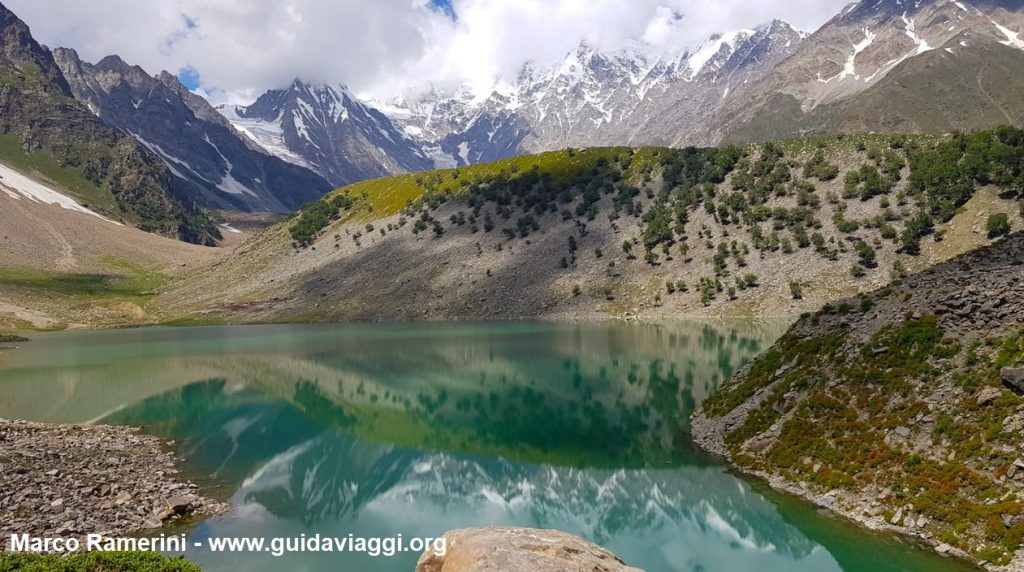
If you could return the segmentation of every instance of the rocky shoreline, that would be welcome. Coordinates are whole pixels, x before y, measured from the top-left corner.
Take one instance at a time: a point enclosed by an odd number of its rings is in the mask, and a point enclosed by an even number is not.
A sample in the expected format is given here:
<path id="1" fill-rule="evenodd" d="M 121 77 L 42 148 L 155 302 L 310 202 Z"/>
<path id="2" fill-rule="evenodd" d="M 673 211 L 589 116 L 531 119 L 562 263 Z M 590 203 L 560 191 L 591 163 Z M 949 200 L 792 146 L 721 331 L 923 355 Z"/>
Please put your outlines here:
<path id="1" fill-rule="evenodd" d="M 8 550 L 10 534 L 28 534 L 39 537 L 81 537 L 96 532 L 108 536 L 127 535 L 158 529 L 181 518 L 217 515 L 227 511 L 227 505 L 203 496 L 194 484 L 178 480 L 174 455 L 164 450 L 165 443 L 160 438 L 140 434 L 136 428 L 93 425 L 48 424 L 0 419 L 0 550 Z"/>
<path id="2" fill-rule="evenodd" d="M 991 571 L 1024 572 L 1024 549 L 1013 536 L 1024 527 L 1024 445 L 1024 299 L 1014 295 L 1024 280 L 1024 235 L 1018 234 L 996 245 L 969 254 L 862 297 L 837 302 L 817 314 L 801 319 L 776 345 L 718 389 L 691 417 L 691 435 L 698 446 L 725 459 L 737 471 L 765 480 L 774 489 L 793 494 L 871 530 L 900 534 L 929 547 L 940 554 L 958 557 Z M 864 450 L 884 452 L 875 457 L 859 455 Z M 821 438 L 807 430 L 811 426 L 829 437 Z"/>

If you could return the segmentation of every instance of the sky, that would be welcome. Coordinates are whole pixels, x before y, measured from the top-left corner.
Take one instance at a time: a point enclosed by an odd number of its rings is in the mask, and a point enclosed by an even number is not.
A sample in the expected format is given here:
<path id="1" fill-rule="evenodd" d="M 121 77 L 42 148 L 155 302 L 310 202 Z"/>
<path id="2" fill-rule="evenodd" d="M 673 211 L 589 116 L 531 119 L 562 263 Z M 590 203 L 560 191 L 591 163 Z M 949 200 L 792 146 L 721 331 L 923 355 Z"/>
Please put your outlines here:
<path id="1" fill-rule="evenodd" d="M 802 30 L 812 31 L 841 10 L 850 0 L 249 0 L 4 0 L 6 5 L 28 23 L 36 39 L 50 47 L 74 47 L 84 60 L 94 62 L 114 53 L 154 74 L 166 69 L 214 103 L 249 103 L 267 89 L 285 87 L 296 77 L 312 82 L 340 83 L 365 96 L 383 100 L 433 86 L 443 89 L 466 84 L 477 90 L 489 89 L 496 77 L 513 75 L 527 60 L 551 65 L 584 41 L 608 51 L 635 44 L 654 51 L 697 46 L 714 33 L 762 25 L 777 17 Z"/>

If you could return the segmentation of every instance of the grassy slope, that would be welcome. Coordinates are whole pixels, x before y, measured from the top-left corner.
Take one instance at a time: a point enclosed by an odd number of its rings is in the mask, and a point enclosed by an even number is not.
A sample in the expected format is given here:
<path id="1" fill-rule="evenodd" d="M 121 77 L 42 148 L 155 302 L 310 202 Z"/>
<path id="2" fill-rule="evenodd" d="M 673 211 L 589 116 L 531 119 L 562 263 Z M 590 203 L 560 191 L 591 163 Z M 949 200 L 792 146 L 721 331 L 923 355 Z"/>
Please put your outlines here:
<path id="1" fill-rule="evenodd" d="M 60 330 L 72 325 L 108 326 L 145 324 L 153 320 L 145 314 L 148 304 L 168 279 L 163 272 L 127 260 L 110 257 L 103 261 L 109 271 L 105 273 L 72 273 L 23 268 L 0 268 L 0 291 L 8 301 L 35 310 L 36 319 L 0 314 L 0 331 Z"/>
<path id="2" fill-rule="evenodd" d="M 365 181 L 341 188 L 334 193 L 364 199 L 363 204 L 357 211 L 362 219 L 370 220 L 382 218 L 399 213 L 411 203 L 420 199 L 430 190 L 454 196 L 466 194 L 465 181 L 508 173 L 525 172 L 535 167 L 561 181 L 592 168 L 599 158 L 611 159 L 631 151 L 630 147 L 588 149 L 581 152 L 564 150 L 504 159 L 491 163 L 470 165 L 456 169 L 437 170 L 428 173 L 406 174 Z M 642 157 L 648 158 L 660 151 L 655 148 L 643 148 L 640 152 Z M 642 162 L 635 162 L 636 168 L 641 166 Z"/>
<path id="3" fill-rule="evenodd" d="M 120 211 L 112 195 L 85 178 L 80 167 L 74 168 L 62 165 L 51 154 L 43 152 L 27 153 L 22 149 L 22 144 L 16 136 L 9 134 L 0 134 L 0 161 L 36 178 L 42 179 L 45 184 L 52 186 L 79 200 L 82 204 L 97 211 L 107 213 L 116 217 L 120 215 Z"/>

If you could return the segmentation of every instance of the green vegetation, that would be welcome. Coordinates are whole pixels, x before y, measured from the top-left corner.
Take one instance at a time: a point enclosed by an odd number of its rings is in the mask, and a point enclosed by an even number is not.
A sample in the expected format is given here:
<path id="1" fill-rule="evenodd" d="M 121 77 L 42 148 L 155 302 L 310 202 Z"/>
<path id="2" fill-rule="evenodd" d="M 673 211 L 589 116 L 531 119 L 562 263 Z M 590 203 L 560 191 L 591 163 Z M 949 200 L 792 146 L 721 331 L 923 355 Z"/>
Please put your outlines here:
<path id="1" fill-rule="evenodd" d="M 955 135 L 932 146 L 913 149 L 909 152 L 911 172 L 908 190 L 918 200 L 921 211 L 909 224 L 901 239 L 905 251 L 912 254 L 917 253 L 919 238 L 934 231 L 934 221 L 945 222 L 952 218 L 958 209 L 970 199 L 977 185 L 994 185 L 1010 197 L 1024 199 L 1024 130 L 1008 127 L 994 130 Z"/>
<path id="2" fill-rule="evenodd" d="M 799 300 L 803 299 L 803 287 L 800 283 L 792 280 L 789 284 L 791 295 L 794 300 Z"/>
<path id="3" fill-rule="evenodd" d="M 987 227 L 988 238 L 992 239 L 1008 235 L 1010 233 L 1011 229 L 1008 216 L 1006 213 L 998 213 L 989 216 L 986 227 Z"/>
<path id="4" fill-rule="evenodd" d="M 19 554 L 0 553 L 0 572 L 176 572 L 201 572 L 201 567 L 182 558 L 166 557 L 156 553 L 140 552 L 125 553 L 109 552 L 90 552 L 76 554 L 64 557 L 53 555 Z"/>
<path id="5" fill-rule="evenodd" d="M 148 301 L 165 281 L 162 275 L 126 262 L 122 262 L 125 271 L 121 273 L 99 274 L 85 274 L 63 273 L 36 270 L 4 268 L 0 272 L 0 286 L 28 289 L 52 295 L 58 295 L 89 300 L 119 300 L 140 303 Z"/>
<path id="6" fill-rule="evenodd" d="M 301 209 L 298 220 L 290 227 L 290 233 L 297 246 L 309 246 L 315 239 L 330 223 L 338 218 L 341 212 L 352 207 L 353 201 L 346 195 L 338 195 L 331 198 L 312 202 Z"/>
<path id="7" fill-rule="evenodd" d="M 794 331 L 805 331 L 827 316 L 869 311 L 875 303 L 865 295 L 858 305 L 846 303 L 826 307 L 819 314 L 804 317 L 798 326 L 752 363 L 747 375 L 713 395 L 703 404 L 707 415 L 721 416 L 758 395 L 765 396 L 742 423 L 724 436 L 734 460 L 749 469 L 769 470 L 793 482 L 806 482 L 820 490 L 883 490 L 881 515 L 887 520 L 927 518 L 928 530 L 942 541 L 969 551 L 976 558 L 1002 564 L 1024 545 L 1024 521 L 1016 517 L 1024 508 L 1024 500 L 997 477 L 1013 476 L 1020 425 L 1003 429 L 1017 414 L 1024 400 L 1001 387 L 999 368 L 1024 362 L 1024 331 L 1004 339 L 989 338 L 966 345 L 945 335 L 936 316 L 912 316 L 876 331 L 865 343 L 852 343 L 844 331 L 801 337 Z M 967 396 L 979 395 L 981 387 L 998 388 L 997 397 L 982 402 L 971 397 L 959 399 L 956 410 L 928 408 L 921 394 L 942 379 L 950 380 Z M 933 451 L 914 447 L 913 433 L 930 428 Z M 779 433 L 765 438 L 767 429 L 780 422 Z M 897 444 L 904 435 L 909 441 L 906 447 Z"/>
<path id="8" fill-rule="evenodd" d="M 822 181 L 829 181 L 835 179 L 839 173 L 839 167 L 827 161 L 823 150 L 819 149 L 809 161 L 804 166 L 803 175 L 805 179 L 816 178 Z"/>
<path id="9" fill-rule="evenodd" d="M 590 267 L 593 256 L 607 258 L 608 287 L 628 300 L 637 293 L 621 289 L 622 263 L 641 263 L 673 272 L 683 264 L 702 265 L 691 291 L 672 300 L 676 303 L 708 305 L 757 296 L 756 284 L 745 280 L 751 269 L 763 274 L 764 261 L 815 253 L 834 276 L 847 275 L 845 285 L 859 288 L 887 273 L 894 255 L 914 256 L 929 250 L 922 240 L 931 235 L 936 242 L 957 225 L 947 224 L 981 185 L 998 185 L 1002 191 L 998 202 L 1020 197 L 1018 156 L 1024 144 L 1019 131 L 1009 128 L 965 135 L 939 136 L 845 136 L 712 149 L 606 148 L 560 151 L 447 170 L 397 176 L 351 185 L 307 206 L 288 225 L 296 248 L 315 248 L 318 237 L 331 233 L 337 249 L 342 231 L 361 249 L 370 234 L 412 233 L 416 240 L 443 241 L 472 234 L 479 255 L 544 242 L 553 232 L 564 245 L 544 262 L 551 271 L 567 273 Z M 790 288 L 792 299 L 802 299 L 810 283 Z M 597 296 L 606 285 L 590 284 L 581 291 Z M 587 238 L 591 229 L 598 229 L 603 245 Z M 938 249 L 938 254 L 957 250 L 953 241 Z M 666 285 L 665 294 L 676 295 L 681 288 Z"/>

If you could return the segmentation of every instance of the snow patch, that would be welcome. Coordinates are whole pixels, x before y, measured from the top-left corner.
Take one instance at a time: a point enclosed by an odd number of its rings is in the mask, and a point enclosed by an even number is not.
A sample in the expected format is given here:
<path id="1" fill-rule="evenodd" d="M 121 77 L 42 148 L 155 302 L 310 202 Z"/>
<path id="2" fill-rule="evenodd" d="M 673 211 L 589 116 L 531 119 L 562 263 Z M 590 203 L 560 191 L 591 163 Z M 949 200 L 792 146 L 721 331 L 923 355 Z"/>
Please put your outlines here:
<path id="1" fill-rule="evenodd" d="M 201 175 L 188 163 L 174 156 L 167 152 L 160 146 L 147 140 L 140 135 L 134 133 L 129 131 L 143 146 L 160 157 L 168 167 L 171 172 L 176 176 L 183 179 L 188 179 L 192 178 L 181 171 L 176 167 L 182 167 L 191 172 L 193 176 L 213 185 L 213 182 Z"/>
<path id="2" fill-rule="evenodd" d="M 905 25 L 905 33 L 916 44 L 916 53 L 913 55 L 919 55 L 932 49 L 929 45 L 927 41 L 920 37 L 916 32 L 916 27 L 914 19 L 908 19 L 906 13 L 904 13 L 902 19 Z"/>
<path id="3" fill-rule="evenodd" d="M 71 198 L 40 183 L 0 163 L 0 189 L 12 199 L 19 200 L 23 197 L 36 203 L 56 205 L 67 210 L 76 211 L 90 215 L 119 226 L 124 226 L 119 223 L 103 216 L 81 205 Z"/>
<path id="4" fill-rule="evenodd" d="M 993 23 L 996 27 L 1007 39 L 1006 41 L 1000 41 L 1001 44 L 1024 50 L 1024 41 L 1020 38 L 1018 33 L 1003 26 L 993 21 Z"/>
<path id="5" fill-rule="evenodd" d="M 740 40 L 745 39 L 755 34 L 754 30 L 745 29 L 727 33 L 711 40 L 703 45 L 687 59 L 687 66 L 690 70 L 689 79 L 695 78 L 704 68 L 709 63 L 711 59 L 721 51 L 724 46 L 728 46 L 730 49 L 735 49 L 736 45 Z"/>
<path id="6" fill-rule="evenodd" d="M 226 193 L 235 195 L 248 194 L 256 198 L 257 194 L 235 178 L 233 175 L 233 165 L 212 141 L 204 133 L 204 139 L 218 154 L 226 164 L 227 170 L 217 187 L 217 188 Z"/>
<path id="7" fill-rule="evenodd" d="M 247 137 L 266 153 L 279 158 L 294 165 L 310 168 L 309 163 L 299 155 L 290 150 L 284 140 L 284 131 L 282 125 L 283 114 L 278 116 L 274 121 L 266 121 L 259 119 L 249 119 L 241 117 L 234 106 L 228 106 L 220 109 L 220 111 L 236 129 Z"/>
<path id="8" fill-rule="evenodd" d="M 822 83 L 829 83 L 835 80 L 843 80 L 848 77 L 852 77 L 857 80 L 861 79 L 856 73 L 856 60 L 857 56 L 868 48 L 874 41 L 876 34 L 872 32 L 868 28 L 864 28 L 865 38 L 853 46 L 853 51 L 845 63 L 843 71 L 831 78 L 827 79 L 822 79 L 819 73 L 818 81 Z"/>
<path id="9" fill-rule="evenodd" d="M 436 169 L 451 169 L 459 166 L 459 162 L 451 155 L 443 151 L 439 145 L 432 145 L 428 146 L 424 146 L 422 149 L 425 155 L 432 160 Z"/>

